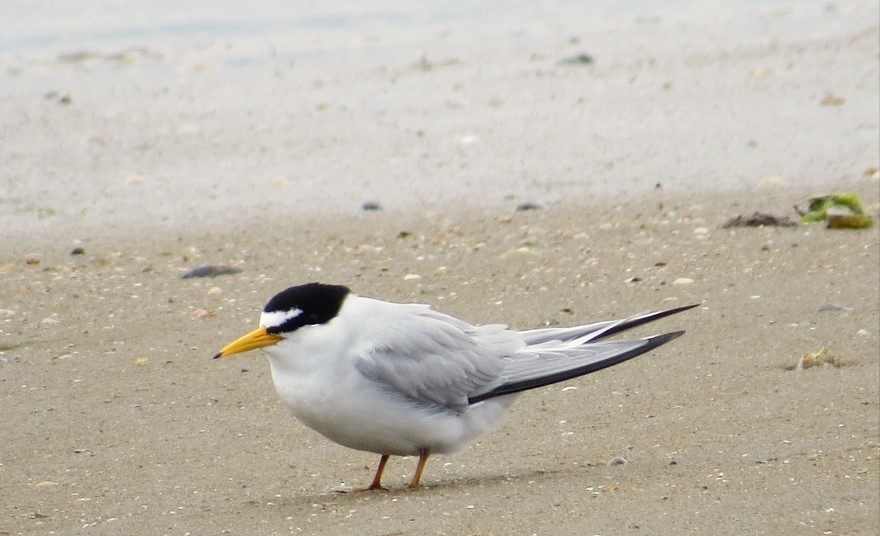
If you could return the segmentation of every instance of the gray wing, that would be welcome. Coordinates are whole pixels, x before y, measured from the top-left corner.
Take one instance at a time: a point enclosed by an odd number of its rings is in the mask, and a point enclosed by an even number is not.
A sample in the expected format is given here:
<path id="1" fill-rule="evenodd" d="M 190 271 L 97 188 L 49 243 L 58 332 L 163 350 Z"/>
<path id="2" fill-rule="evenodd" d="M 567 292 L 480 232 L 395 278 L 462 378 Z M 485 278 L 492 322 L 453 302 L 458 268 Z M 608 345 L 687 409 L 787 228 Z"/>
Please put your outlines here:
<path id="1" fill-rule="evenodd" d="M 383 325 L 381 338 L 361 352 L 357 367 L 364 376 L 378 383 L 391 392 L 408 398 L 418 404 L 456 409 L 488 399 L 543 386 L 591 373 L 638 356 L 682 335 L 683 331 L 639 339 L 607 342 L 595 342 L 617 333 L 693 307 L 693 305 L 623 319 L 567 328 L 554 328 L 515 332 L 502 325 L 474 326 L 449 316 L 431 310 L 426 306 L 403 306 L 399 315 Z"/>
<path id="2" fill-rule="evenodd" d="M 420 405 L 457 409 L 467 406 L 469 394 L 497 382 L 506 363 L 500 358 L 515 354 L 525 346 L 516 333 L 501 325 L 474 326 L 424 307 L 415 311 L 411 308 L 382 327 L 382 338 L 377 340 L 371 335 L 372 345 L 361 351 L 356 366 L 365 377 L 379 384 L 391 393 L 405 397 Z"/>
<path id="3" fill-rule="evenodd" d="M 669 341 L 682 335 L 684 331 L 679 331 L 657 336 L 633 340 L 591 343 L 575 347 L 551 348 L 551 340 L 535 348 L 531 347 L 512 358 L 504 359 L 506 365 L 497 380 L 471 393 L 467 401 L 472 404 L 491 398 L 515 393 L 548 385 L 584 375 L 615 365 L 649 351 Z"/>

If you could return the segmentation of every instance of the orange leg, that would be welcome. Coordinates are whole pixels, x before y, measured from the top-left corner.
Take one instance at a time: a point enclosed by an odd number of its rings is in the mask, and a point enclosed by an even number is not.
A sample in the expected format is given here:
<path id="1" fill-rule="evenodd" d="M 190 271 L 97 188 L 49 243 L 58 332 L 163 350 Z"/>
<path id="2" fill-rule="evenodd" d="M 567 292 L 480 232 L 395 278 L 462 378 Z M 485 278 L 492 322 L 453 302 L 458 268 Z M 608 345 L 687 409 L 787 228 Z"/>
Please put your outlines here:
<path id="1" fill-rule="evenodd" d="M 369 487 L 362 489 L 357 491 L 373 491 L 378 490 L 383 491 L 387 491 L 387 488 L 384 488 L 381 484 L 381 479 L 386 465 L 391 455 L 382 455 L 372 482 Z"/>
<path id="2" fill-rule="evenodd" d="M 420 480 L 429 456 L 430 456 L 430 451 L 426 449 L 421 452 L 416 470 L 416 471 L 409 486 L 410 489 L 418 489 Z"/>

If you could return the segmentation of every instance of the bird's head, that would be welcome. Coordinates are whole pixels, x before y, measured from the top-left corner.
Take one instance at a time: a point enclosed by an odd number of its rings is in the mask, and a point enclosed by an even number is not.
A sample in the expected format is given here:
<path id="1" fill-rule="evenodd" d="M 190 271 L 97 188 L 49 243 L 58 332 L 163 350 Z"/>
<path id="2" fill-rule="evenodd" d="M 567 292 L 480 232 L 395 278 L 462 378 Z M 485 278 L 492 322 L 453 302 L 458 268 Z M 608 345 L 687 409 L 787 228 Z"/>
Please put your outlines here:
<path id="1" fill-rule="evenodd" d="M 310 283 L 288 288 L 274 296 L 263 309 L 258 328 L 230 343 L 213 357 L 216 359 L 276 344 L 303 326 L 327 323 L 337 315 L 346 297 L 351 293 L 346 286 Z"/>

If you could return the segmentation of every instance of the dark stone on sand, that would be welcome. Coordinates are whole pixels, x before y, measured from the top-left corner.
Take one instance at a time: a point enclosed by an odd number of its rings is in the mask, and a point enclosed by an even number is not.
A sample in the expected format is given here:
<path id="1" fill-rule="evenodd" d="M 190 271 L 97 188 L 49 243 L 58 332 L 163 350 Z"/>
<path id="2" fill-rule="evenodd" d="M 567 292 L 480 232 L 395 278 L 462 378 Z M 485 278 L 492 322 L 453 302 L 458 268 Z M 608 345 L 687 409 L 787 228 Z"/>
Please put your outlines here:
<path id="1" fill-rule="evenodd" d="M 537 203 L 529 201 L 520 203 L 516 206 L 515 211 L 521 211 L 540 210 L 544 208 L 543 206 Z"/>
<path id="2" fill-rule="evenodd" d="M 181 277 L 182 279 L 193 278 L 215 277 L 223 275 L 227 275 L 239 273 L 243 270 L 239 268 L 222 265 L 205 265 L 193 269 L 185 273 Z"/>
<path id="3" fill-rule="evenodd" d="M 747 216 L 740 215 L 732 218 L 722 225 L 722 228 L 753 227 L 769 226 L 784 227 L 791 227 L 797 224 L 786 216 L 780 216 L 772 214 L 759 212 L 755 212 L 751 215 Z"/>

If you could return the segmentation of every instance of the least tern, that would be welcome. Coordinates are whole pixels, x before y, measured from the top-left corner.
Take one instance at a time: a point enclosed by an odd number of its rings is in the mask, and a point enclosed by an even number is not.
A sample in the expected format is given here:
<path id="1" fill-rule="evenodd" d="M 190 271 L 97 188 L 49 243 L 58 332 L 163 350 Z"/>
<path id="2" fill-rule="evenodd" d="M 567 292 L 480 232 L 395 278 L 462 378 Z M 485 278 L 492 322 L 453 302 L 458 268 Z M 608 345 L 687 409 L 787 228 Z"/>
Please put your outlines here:
<path id="1" fill-rule="evenodd" d="M 476 326 L 431 309 L 429 305 L 392 303 L 353 294 L 346 286 L 312 283 L 288 288 L 273 297 L 262 311 L 258 328 L 225 346 L 214 359 L 262 348 L 268 354 L 274 386 L 295 417 L 330 440 L 350 448 L 376 453 L 381 456 L 374 478 L 366 490 L 383 490 L 381 479 L 389 456 L 420 456 L 409 488 L 418 488 L 428 455 L 456 452 L 501 423 L 509 406 L 522 392 L 588 374 L 638 356 L 684 334 L 683 330 L 634 340 L 603 341 L 612 335 L 696 306 L 690 305 L 623 319 L 565 328 L 550 328 L 516 331 L 499 324 Z"/>

